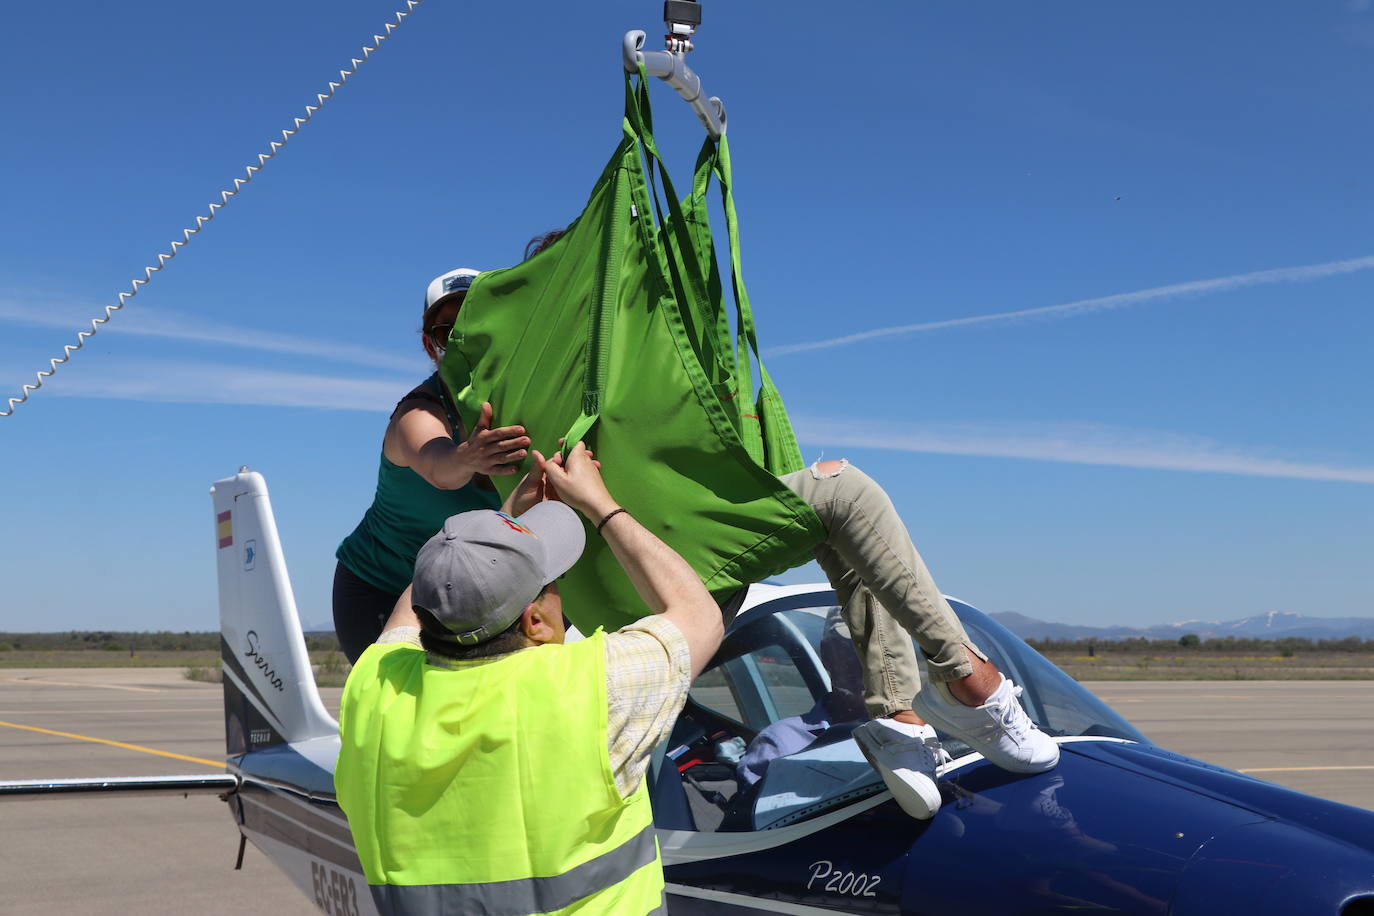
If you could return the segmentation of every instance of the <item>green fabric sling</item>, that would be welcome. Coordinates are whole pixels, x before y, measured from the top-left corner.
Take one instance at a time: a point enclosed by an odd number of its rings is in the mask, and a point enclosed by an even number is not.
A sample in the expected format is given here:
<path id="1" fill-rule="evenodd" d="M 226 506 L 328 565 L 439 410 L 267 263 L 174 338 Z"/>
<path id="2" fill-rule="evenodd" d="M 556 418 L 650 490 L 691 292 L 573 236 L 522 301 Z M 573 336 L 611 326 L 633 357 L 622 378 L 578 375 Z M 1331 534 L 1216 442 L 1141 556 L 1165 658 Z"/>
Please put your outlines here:
<path id="1" fill-rule="evenodd" d="M 623 138 L 595 186 L 583 212 L 551 247 L 516 267 L 484 273 L 474 282 L 457 317 L 441 369 L 465 424 L 472 426 L 484 401 L 491 401 L 498 424 L 524 424 L 541 453 L 553 454 L 559 438 L 584 439 L 602 461 L 606 484 L 624 507 L 683 556 L 717 599 L 805 561 L 826 533 L 813 511 L 775 477 L 802 467 L 801 455 L 776 388 L 759 361 L 760 390 L 755 395 L 750 360 L 758 361 L 757 336 L 742 276 L 727 142 L 707 142 L 697 161 L 692 193 L 680 202 L 654 143 L 645 73 L 634 82 L 627 76 Z M 560 584 L 570 616 L 581 630 L 615 629 L 647 613 L 609 548 L 589 528 L 588 550 Z M 736 331 L 733 341 L 707 214 L 707 195 L 713 178 L 718 182 L 727 218 Z M 494 478 L 504 497 L 519 478 Z"/>

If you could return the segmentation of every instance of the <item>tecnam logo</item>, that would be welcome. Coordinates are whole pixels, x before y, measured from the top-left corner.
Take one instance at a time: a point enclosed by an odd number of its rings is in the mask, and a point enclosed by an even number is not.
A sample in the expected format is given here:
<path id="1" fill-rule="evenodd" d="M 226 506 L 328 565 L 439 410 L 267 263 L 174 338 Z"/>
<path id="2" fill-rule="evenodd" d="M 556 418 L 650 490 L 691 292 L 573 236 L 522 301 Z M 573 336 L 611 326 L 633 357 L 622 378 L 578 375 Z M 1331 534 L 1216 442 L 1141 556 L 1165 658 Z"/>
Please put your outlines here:
<path id="1" fill-rule="evenodd" d="M 255 630 L 250 630 L 244 635 L 249 648 L 243 653 L 245 657 L 252 659 L 254 663 L 266 680 L 279 691 L 284 692 L 284 682 L 276 676 L 275 669 L 269 666 L 267 659 L 258 652 L 258 636 Z"/>

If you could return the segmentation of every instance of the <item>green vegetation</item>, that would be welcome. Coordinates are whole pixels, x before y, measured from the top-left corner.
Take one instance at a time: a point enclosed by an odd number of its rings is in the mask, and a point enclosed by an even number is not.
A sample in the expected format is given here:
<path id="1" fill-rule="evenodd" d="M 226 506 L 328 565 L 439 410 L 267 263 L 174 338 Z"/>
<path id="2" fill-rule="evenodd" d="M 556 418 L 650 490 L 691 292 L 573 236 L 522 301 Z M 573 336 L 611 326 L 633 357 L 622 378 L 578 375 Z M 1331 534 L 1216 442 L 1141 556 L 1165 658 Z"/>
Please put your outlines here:
<path id="1" fill-rule="evenodd" d="M 213 667 L 205 666 L 192 666 L 184 669 L 184 675 L 187 680 L 210 683 L 222 683 L 222 668 L 217 665 Z"/>
<path id="2" fill-rule="evenodd" d="M 320 660 L 317 653 L 312 653 L 312 661 L 314 665 L 314 673 L 317 686 L 326 687 L 342 687 L 348 673 L 351 668 L 343 654 L 339 651 L 330 651 Z"/>
<path id="3" fill-rule="evenodd" d="M 219 671 L 221 638 L 219 632 L 150 632 L 68 631 L 55 633 L 0 633 L 0 668 L 103 667 L 188 667 Z M 306 635 L 307 648 L 315 665 L 325 665 L 330 654 L 338 655 L 338 643 L 333 634 L 315 634 Z M 344 665 L 341 656 L 335 667 Z"/>
<path id="4" fill-rule="evenodd" d="M 1030 645 L 1077 680 L 1126 680 L 1347 679 L 1374 680 L 1374 641 L 1355 638 L 1316 641 L 1298 638 L 1267 640 L 1242 638 L 1202 639 L 1195 634 L 1184 634 L 1178 639 L 1102 641 L 1098 640 L 1027 640 Z M 210 633 L 71 631 L 62 633 L 0 633 L 0 669 L 71 667 L 180 667 L 190 681 L 220 682 L 220 634 Z M 332 634 L 308 634 L 306 640 L 317 683 L 322 687 L 341 686 L 350 670 Z M 781 666 L 765 666 L 766 672 Z M 782 673 L 771 672 L 775 681 Z"/>
<path id="5" fill-rule="evenodd" d="M 314 650 L 310 653 L 315 681 L 318 687 L 342 687 L 351 668 L 341 652 L 333 650 L 323 652 Z M 194 665 L 185 669 L 184 675 L 187 680 L 210 683 L 223 683 L 222 663 L 217 661 L 212 666 Z"/>
<path id="6" fill-rule="evenodd" d="M 1337 640 L 1315 640 L 1292 637 L 1275 640 L 1231 637 L 1203 640 L 1195 634 L 1185 634 L 1177 640 L 1140 638 L 1116 641 L 1086 640 L 1027 640 L 1031 646 L 1077 680 L 1236 680 L 1259 679 L 1292 680 L 1374 680 L 1374 641 L 1353 637 Z"/>
<path id="7" fill-rule="evenodd" d="M 1335 653 L 1374 654 L 1374 639 L 1362 639 L 1357 637 L 1329 640 L 1315 640 L 1298 637 L 1290 637 L 1274 640 L 1231 636 L 1220 638 L 1202 639 L 1195 634 L 1185 634 L 1178 639 L 1148 639 L 1141 637 L 1119 640 L 1084 639 L 1076 640 L 1052 639 L 1027 639 L 1027 643 L 1041 653 L 1054 652 L 1072 652 L 1080 654 L 1108 651 L 1130 653 L 1176 651 L 1179 647 L 1195 649 L 1204 653 L 1273 655 L 1287 649 L 1295 654 L 1306 653 Z"/>

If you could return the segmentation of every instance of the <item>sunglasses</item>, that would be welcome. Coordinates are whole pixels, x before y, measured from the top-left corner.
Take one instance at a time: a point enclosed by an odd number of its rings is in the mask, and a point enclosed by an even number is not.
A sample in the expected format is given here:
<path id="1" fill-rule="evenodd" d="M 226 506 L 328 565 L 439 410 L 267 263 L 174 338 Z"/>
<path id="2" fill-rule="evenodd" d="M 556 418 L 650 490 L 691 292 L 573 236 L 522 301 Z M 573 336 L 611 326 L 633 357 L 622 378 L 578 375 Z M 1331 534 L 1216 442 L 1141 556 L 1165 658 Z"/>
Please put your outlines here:
<path id="1" fill-rule="evenodd" d="M 427 334 L 434 343 L 439 346 L 446 344 L 454 326 L 452 323 L 433 325 L 428 329 Z"/>

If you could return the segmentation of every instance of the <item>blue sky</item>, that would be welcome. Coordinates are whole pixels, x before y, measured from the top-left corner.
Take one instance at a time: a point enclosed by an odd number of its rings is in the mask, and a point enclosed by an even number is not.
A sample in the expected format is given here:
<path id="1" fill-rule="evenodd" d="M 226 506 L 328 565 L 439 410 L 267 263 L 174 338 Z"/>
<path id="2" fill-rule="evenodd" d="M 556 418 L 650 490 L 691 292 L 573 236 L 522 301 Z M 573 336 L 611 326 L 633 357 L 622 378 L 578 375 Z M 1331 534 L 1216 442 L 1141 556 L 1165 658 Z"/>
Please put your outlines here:
<path id="1" fill-rule="evenodd" d="M 691 64 L 728 107 L 747 276 L 768 359 L 809 457 L 849 457 L 886 484 L 942 588 L 984 608 L 1079 624 L 1136 624 L 1281 611 L 1331 615 L 1374 615 L 1374 437 L 1366 369 L 1374 317 L 1374 175 L 1368 159 L 1374 125 L 1374 11 L 1366 0 L 1299 3 L 792 3 L 785 18 L 772 3 L 708 0 Z M 463 3 L 426 0 L 308 126 L 52 380 L 0 424 L 5 524 L 0 530 L 0 630 L 213 629 L 217 622 L 209 484 L 246 464 L 267 475 L 303 618 L 327 622 L 334 549 L 369 503 L 386 411 L 427 369 L 415 335 L 423 285 L 451 266 L 499 267 L 517 261 L 528 237 L 573 219 L 620 133 L 619 36 L 643 27 L 658 48 L 659 2 Z M 0 233 L 0 397 L 9 398 L 171 244 L 391 17 L 396 5 L 376 0 L 76 3 L 7 9 L 10 42 L 0 62 L 3 184 Z M 658 135 L 682 176 L 701 138 L 688 108 L 656 83 Z"/>

